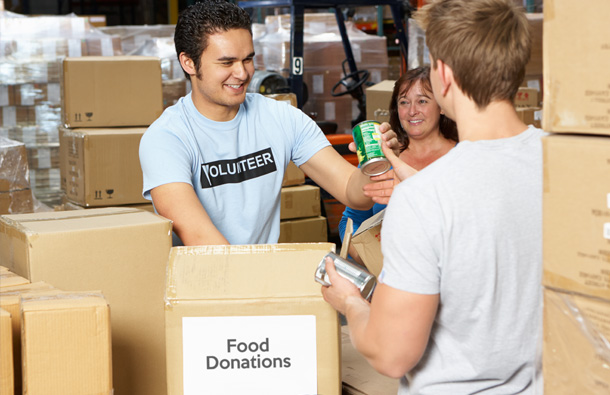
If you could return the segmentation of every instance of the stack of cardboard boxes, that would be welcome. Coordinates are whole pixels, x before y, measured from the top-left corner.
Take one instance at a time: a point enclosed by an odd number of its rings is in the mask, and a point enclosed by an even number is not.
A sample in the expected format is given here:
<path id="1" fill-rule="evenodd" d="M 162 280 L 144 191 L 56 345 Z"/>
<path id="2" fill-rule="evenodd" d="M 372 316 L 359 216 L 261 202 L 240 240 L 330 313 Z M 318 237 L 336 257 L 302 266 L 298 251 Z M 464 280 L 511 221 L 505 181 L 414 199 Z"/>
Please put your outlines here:
<path id="1" fill-rule="evenodd" d="M 111 207 L 82 210 L 56 211 L 0 216 L 0 265 L 33 283 L 43 282 L 70 293 L 88 293 L 92 290 L 101 291 L 111 309 L 112 355 L 112 381 L 115 394 L 166 395 L 165 345 L 163 296 L 167 262 L 171 245 L 171 221 L 150 212 L 128 207 Z M 93 328 L 89 325 L 79 326 L 77 317 L 69 325 L 53 327 L 49 334 L 79 337 L 78 328 L 89 331 Z M 95 374 L 81 375 L 78 369 L 67 371 L 52 370 L 57 380 L 99 379 Z M 28 393 L 60 394 L 111 393 L 110 389 L 85 389 L 70 391 L 46 391 Z M 0 300 L 4 306 L 13 300 L 14 295 L 0 294 Z M 56 361 L 55 351 L 42 349 L 49 361 Z M 37 361 L 35 355 L 27 361 L 30 366 L 38 366 L 45 360 Z M 35 332 L 36 342 L 45 342 L 44 333 Z M 39 381 L 52 380 L 48 376 L 36 373 Z M 84 348 L 80 352 L 83 357 L 90 358 Z M 45 311 L 46 306 L 36 304 L 35 308 Z M 102 332 L 84 332 L 92 335 L 101 336 Z M 16 362 L 15 366 L 18 370 L 24 364 Z M 21 315 L 26 314 L 21 306 Z M 62 298 L 57 304 L 65 303 Z M 99 320 L 108 318 L 100 315 Z M 99 368 L 99 374 L 106 372 Z M 45 344 L 33 343 L 41 347 Z M 84 365 L 93 361 L 84 361 Z"/>
<path id="2" fill-rule="evenodd" d="M 610 47 L 607 21 L 599 16 L 610 14 L 610 4 L 602 0 L 591 1 L 586 6 L 567 0 L 557 0 L 544 5 L 544 93 L 543 128 L 552 134 L 544 139 L 543 252 L 544 282 L 544 327 L 543 366 L 545 393 L 560 394 L 588 393 L 593 394 L 607 394 L 610 390 L 610 268 L 610 75 L 607 68 L 610 63 Z"/>
<path id="3" fill-rule="evenodd" d="M 325 217 L 321 216 L 321 202 L 320 189 L 318 186 L 305 184 L 305 174 L 291 161 L 286 170 L 281 192 L 280 231 L 279 243 L 319 242 L 328 242 L 327 222 Z"/>
<path id="4" fill-rule="evenodd" d="M 318 121 L 337 123 L 337 133 L 351 133 L 353 120 L 359 116 L 358 103 L 350 94 L 334 97 L 331 93 L 332 89 L 345 75 L 342 63 L 346 58 L 335 15 L 331 13 L 304 14 L 303 82 L 307 85 L 308 100 L 303 107 L 303 111 Z M 290 15 L 281 15 L 277 16 L 268 16 L 265 21 L 266 34 L 259 38 L 256 44 L 263 51 L 264 66 L 257 64 L 257 68 L 263 67 L 268 70 L 276 71 L 288 76 L 290 72 L 290 48 L 291 38 Z M 347 23 L 346 28 L 358 70 L 368 70 L 370 74 L 368 82 L 377 83 L 388 78 L 388 59 L 386 38 L 365 33 L 355 28 L 352 23 Z M 344 92 L 343 86 L 338 86 L 336 93 Z M 350 68 L 345 66 L 348 73 Z"/>
<path id="5" fill-rule="evenodd" d="M 74 16 L 56 16 L 26 17 L 6 12 L 0 19 L 0 65 L 0 135 L 25 143 L 29 162 L 31 186 L 36 197 L 44 203 L 52 204 L 61 200 L 59 161 L 59 150 L 60 102 L 61 58 L 68 56 L 76 57 L 95 55 L 111 56 L 120 53 L 120 44 L 117 38 L 99 32 L 92 28 L 87 19 Z"/>
<path id="6" fill-rule="evenodd" d="M 112 370 L 110 316 L 109 306 L 103 294 L 97 291 L 81 292 L 69 292 L 61 291 L 44 282 L 32 283 L 2 266 L 0 270 L 0 393 L 5 394 L 49 394 L 112 393 Z"/>
<path id="7" fill-rule="evenodd" d="M 161 68 L 159 58 L 139 56 L 115 56 L 111 57 L 94 57 L 66 58 L 62 65 L 62 116 L 64 127 L 60 128 L 60 158 L 61 184 L 68 201 L 82 207 L 95 207 L 144 204 L 148 209 L 152 209 L 149 202 L 142 197 L 142 175 L 138 153 L 140 140 L 147 127 L 162 114 Z"/>

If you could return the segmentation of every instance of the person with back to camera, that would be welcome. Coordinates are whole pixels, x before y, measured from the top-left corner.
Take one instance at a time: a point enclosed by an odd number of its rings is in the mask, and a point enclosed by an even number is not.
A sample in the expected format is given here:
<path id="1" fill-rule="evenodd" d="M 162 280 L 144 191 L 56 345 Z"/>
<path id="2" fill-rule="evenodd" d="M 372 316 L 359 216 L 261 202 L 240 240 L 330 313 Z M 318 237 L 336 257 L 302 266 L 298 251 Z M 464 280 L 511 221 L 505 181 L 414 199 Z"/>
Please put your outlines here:
<path id="1" fill-rule="evenodd" d="M 445 116 L 433 97 L 430 81 L 430 70 L 428 66 L 408 70 L 395 82 L 389 107 L 391 129 L 396 132 L 400 146 L 400 159 L 413 168 L 413 175 L 451 150 L 456 144 L 458 140 L 457 129 L 454 121 Z M 384 209 L 386 204 L 376 203 L 370 210 L 357 210 L 347 206 L 339 224 L 339 233 L 342 241 L 343 240 L 348 218 L 352 219 L 354 232 L 358 229 L 362 222 Z M 350 245 L 349 252 L 350 256 L 359 263 L 363 263 L 354 248 Z"/>
<path id="2" fill-rule="evenodd" d="M 287 104 L 253 93 L 246 92 L 254 72 L 254 51 L 250 18 L 246 11 L 229 2 L 221 0 L 208 0 L 190 5 L 179 17 L 174 39 L 180 64 L 192 85 L 192 91 L 166 110 L 146 131 L 140 143 L 140 158 L 143 174 L 143 196 L 152 200 L 157 213 L 173 221 L 174 245 L 244 244 L 277 243 L 279 237 L 281 185 L 286 167 L 291 160 L 319 185 L 343 203 L 360 208 L 371 207 L 375 199 L 391 193 L 393 186 L 391 174 L 372 177 L 365 176 L 334 150 L 318 126 L 301 111 Z M 383 144 L 393 149 L 399 145 L 396 136 L 387 123 L 381 126 Z M 373 190 L 364 191 L 363 186 L 373 180 L 379 185 Z"/>
<path id="3" fill-rule="evenodd" d="M 399 394 L 541 394 L 538 346 L 541 340 L 542 206 L 542 130 L 523 124 L 512 103 L 523 77 L 530 54 L 531 41 L 528 22 L 523 9 L 511 0 L 432 0 L 415 13 L 415 19 L 425 31 L 431 62 L 431 82 L 435 98 L 447 116 L 456 121 L 460 142 L 456 147 L 420 172 L 399 183 L 390 198 L 381 232 L 383 268 L 371 303 L 366 302 L 352 283 L 338 275 L 331 259 L 326 259 L 326 268 L 332 285 L 321 289 L 325 300 L 346 317 L 353 345 L 378 372 L 400 379 Z M 389 150 L 384 150 L 400 179 L 410 175 L 410 169 Z"/>

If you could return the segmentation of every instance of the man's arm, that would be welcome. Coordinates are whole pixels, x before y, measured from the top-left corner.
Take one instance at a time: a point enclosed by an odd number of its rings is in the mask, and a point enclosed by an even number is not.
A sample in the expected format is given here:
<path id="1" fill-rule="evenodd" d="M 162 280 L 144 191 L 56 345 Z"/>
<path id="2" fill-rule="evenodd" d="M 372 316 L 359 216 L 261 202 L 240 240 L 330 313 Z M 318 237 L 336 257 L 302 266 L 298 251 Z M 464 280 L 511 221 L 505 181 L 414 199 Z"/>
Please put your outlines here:
<path id="1" fill-rule="evenodd" d="M 322 288 L 324 299 L 346 317 L 352 342 L 356 348 L 379 373 L 399 379 L 418 364 L 427 346 L 439 302 L 439 294 L 427 295 L 411 293 L 395 289 L 384 284 L 377 284 L 371 304 L 362 298 L 357 288 L 350 282 L 337 274 L 332 259 L 326 259 L 326 269 L 332 286 Z"/>
<path id="2" fill-rule="evenodd" d="M 180 238 L 185 246 L 194 245 L 225 245 L 229 243 L 216 227 L 203 207 L 192 186 L 186 183 L 176 182 L 159 186 L 151 190 L 151 195 L 155 208 L 160 215 L 173 221 L 173 230 Z"/>
<path id="3" fill-rule="evenodd" d="M 360 170 L 349 163 L 331 147 L 325 147 L 312 156 L 309 160 L 300 167 L 305 173 L 321 187 L 342 203 L 350 207 L 363 210 L 371 208 L 373 204 L 372 200 L 363 194 L 363 186 L 371 181 L 369 177 L 364 175 Z"/>

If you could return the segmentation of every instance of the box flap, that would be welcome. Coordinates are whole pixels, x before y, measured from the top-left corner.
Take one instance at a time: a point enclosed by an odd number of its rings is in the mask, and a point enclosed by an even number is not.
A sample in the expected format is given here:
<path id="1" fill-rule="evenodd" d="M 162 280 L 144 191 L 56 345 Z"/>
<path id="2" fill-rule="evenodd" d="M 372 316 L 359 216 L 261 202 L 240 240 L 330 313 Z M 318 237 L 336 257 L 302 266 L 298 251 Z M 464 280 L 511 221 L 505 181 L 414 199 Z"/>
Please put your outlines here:
<path id="1" fill-rule="evenodd" d="M 320 296 L 320 286 L 313 278 L 317 266 L 326 253 L 335 249 L 333 243 L 305 243 L 295 244 L 242 245 L 224 246 L 175 247 L 171 249 L 166 286 L 166 304 L 176 300 L 217 299 L 251 299 L 256 298 Z"/>
<path id="2" fill-rule="evenodd" d="M 54 233 L 63 228 L 67 231 L 79 231 L 91 229 L 109 228 L 126 225 L 133 226 L 144 224 L 160 222 L 166 222 L 167 220 L 151 212 L 134 208 L 109 207 L 95 209 L 49 212 L 9 215 L 1 216 L 0 222 L 5 222 L 10 226 L 21 229 L 23 233 Z"/>

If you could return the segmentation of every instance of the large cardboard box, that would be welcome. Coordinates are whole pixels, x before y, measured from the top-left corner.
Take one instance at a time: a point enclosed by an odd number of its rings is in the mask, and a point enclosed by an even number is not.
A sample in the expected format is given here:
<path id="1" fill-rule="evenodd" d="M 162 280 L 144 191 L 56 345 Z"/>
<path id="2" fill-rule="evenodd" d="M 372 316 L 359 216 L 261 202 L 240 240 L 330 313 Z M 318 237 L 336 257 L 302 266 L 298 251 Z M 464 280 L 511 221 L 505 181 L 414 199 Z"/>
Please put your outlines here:
<path id="1" fill-rule="evenodd" d="M 369 271 L 377 277 L 381 272 L 383 265 L 383 256 L 381 250 L 381 228 L 385 211 L 383 210 L 364 221 L 352 236 L 351 242 L 361 259 L 363 263 Z"/>
<path id="2" fill-rule="evenodd" d="M 159 58 L 144 56 L 86 56 L 84 57 L 68 57 L 63 62 L 62 87 L 62 117 L 64 125 L 72 128 L 83 127 L 144 126 L 148 126 L 160 116 L 163 110 L 161 66 Z"/>
<path id="3" fill-rule="evenodd" d="M 142 196 L 143 177 L 139 159 L 139 143 L 147 128 L 136 128 L 72 129 L 60 128 L 60 165 L 62 183 L 68 200 L 85 207 L 93 207 L 148 203 Z"/>
<path id="4" fill-rule="evenodd" d="M 172 247 L 169 263 L 165 298 L 168 383 L 168 394 L 264 394 L 268 395 L 313 394 L 341 394 L 340 339 L 340 325 L 336 311 L 322 299 L 319 283 L 313 281 L 316 267 L 326 253 L 334 249 L 334 245 L 329 243 L 295 244 L 183 247 Z"/>
<path id="5" fill-rule="evenodd" d="M 542 365 L 544 380 L 544 393 L 556 395 L 591 394 L 608 394 L 610 390 L 610 348 L 609 344 L 610 334 L 610 301 L 568 293 L 546 288 L 544 292 L 544 332 Z"/>
<path id="6" fill-rule="evenodd" d="M 51 296 L 63 291 L 55 289 L 51 286 L 43 282 L 38 282 L 25 285 L 2 288 L 0 292 L 0 308 L 8 312 L 11 316 L 11 323 L 13 359 L 14 388 L 17 394 L 22 393 L 22 373 L 21 342 L 21 300 L 22 296 L 34 295 L 43 296 Z"/>
<path id="7" fill-rule="evenodd" d="M 290 161 L 285 171 L 283 180 L 282 185 L 283 187 L 287 186 L 291 186 L 304 184 L 305 180 L 305 176 L 304 172 L 291 161 Z"/>
<path id="8" fill-rule="evenodd" d="M 389 80 L 385 80 L 366 89 L 366 118 L 369 120 L 376 120 L 380 122 L 385 122 L 389 121 L 389 109 L 393 90 L 396 81 Z"/>
<path id="9" fill-rule="evenodd" d="M 609 270 L 610 252 L 610 138 L 598 136 L 556 135 L 543 137 L 544 179 L 543 204 L 543 263 L 544 271 L 543 282 L 545 286 L 554 287 L 610 300 L 610 274 Z"/>
<path id="10" fill-rule="evenodd" d="M 343 395 L 389 395 L 398 393 L 399 384 L 399 380 L 384 376 L 377 372 L 368 362 L 363 355 L 358 352 L 354 347 L 350 339 L 349 326 L 342 326 L 341 330 L 342 340 L 342 369 Z"/>
<path id="11" fill-rule="evenodd" d="M 0 393 L 9 395 L 14 393 L 13 359 L 13 349 L 11 325 L 11 314 L 0 307 Z"/>
<path id="12" fill-rule="evenodd" d="M 584 8 L 581 3 L 568 0 L 556 0 L 544 3 L 544 33 L 543 40 L 544 98 L 543 129 L 550 132 L 610 135 L 610 74 L 608 70 L 610 64 L 609 35 L 608 20 L 605 16 L 610 15 L 610 2 L 603 0 L 590 0 Z"/>
<path id="13" fill-rule="evenodd" d="M 51 297 L 30 297 L 22 299 L 22 343 L 23 387 L 26 394 L 55 395 L 106 394 L 112 393 L 112 372 L 110 314 L 108 303 L 100 293 L 61 293 Z"/>
<path id="14" fill-rule="evenodd" d="M 280 223 L 280 234 L 278 243 L 297 243 L 320 242 L 328 242 L 328 237 L 327 222 L 325 217 L 319 216 L 315 217 L 295 219 L 283 220 Z"/>
<path id="15" fill-rule="evenodd" d="M 163 300 L 165 273 L 171 244 L 171 221 L 149 212 L 135 209 L 114 207 L 108 208 L 0 216 L 0 263 L 16 273 L 33 281 L 45 281 L 65 291 L 79 291 L 98 290 L 102 291 L 112 309 L 113 376 L 115 395 L 162 395 L 166 393 Z"/>
<path id="16" fill-rule="evenodd" d="M 281 204 L 280 219 L 288 219 L 320 216 L 321 210 L 320 189 L 318 186 L 308 185 L 297 185 L 299 186 L 283 187 L 281 190 Z"/>
<path id="17" fill-rule="evenodd" d="M 17 286 L 27 284 L 31 282 L 27 279 L 9 271 L 0 272 L 0 289 L 7 287 Z"/>

